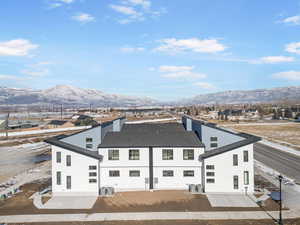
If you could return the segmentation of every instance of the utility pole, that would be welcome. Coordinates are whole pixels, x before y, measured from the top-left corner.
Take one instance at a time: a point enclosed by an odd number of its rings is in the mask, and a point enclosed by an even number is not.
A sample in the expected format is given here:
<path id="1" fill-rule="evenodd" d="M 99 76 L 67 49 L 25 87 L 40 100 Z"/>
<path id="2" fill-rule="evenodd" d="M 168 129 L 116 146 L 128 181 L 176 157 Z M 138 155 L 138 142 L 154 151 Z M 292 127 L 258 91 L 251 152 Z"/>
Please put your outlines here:
<path id="1" fill-rule="evenodd" d="M 280 187 L 279 194 L 279 199 L 280 203 L 279 201 L 280 206 L 279 211 L 279 219 L 278 223 L 279 225 L 283 225 L 282 218 L 282 180 L 283 178 L 281 174 L 278 176 L 279 180 L 279 189 Z"/>
<path id="2" fill-rule="evenodd" d="M 61 119 L 62 121 L 63 111 L 63 104 L 61 104 Z"/>
<path id="3" fill-rule="evenodd" d="M 6 136 L 6 140 L 8 138 L 8 134 L 9 122 L 9 113 L 8 112 L 6 119 L 5 124 Z"/>

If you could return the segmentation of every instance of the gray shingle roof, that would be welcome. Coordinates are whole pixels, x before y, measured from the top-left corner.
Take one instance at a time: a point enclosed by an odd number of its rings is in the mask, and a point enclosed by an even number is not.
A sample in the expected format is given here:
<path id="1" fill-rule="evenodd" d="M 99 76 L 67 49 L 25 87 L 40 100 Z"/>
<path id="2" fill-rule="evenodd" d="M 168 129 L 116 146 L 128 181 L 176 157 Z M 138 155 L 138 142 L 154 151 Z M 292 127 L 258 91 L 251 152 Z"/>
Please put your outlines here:
<path id="1" fill-rule="evenodd" d="M 186 147 L 204 147 L 194 132 L 185 130 L 182 124 L 172 123 L 168 123 L 166 124 L 125 124 L 120 132 L 108 132 L 99 146 L 99 148 L 127 147 Z"/>

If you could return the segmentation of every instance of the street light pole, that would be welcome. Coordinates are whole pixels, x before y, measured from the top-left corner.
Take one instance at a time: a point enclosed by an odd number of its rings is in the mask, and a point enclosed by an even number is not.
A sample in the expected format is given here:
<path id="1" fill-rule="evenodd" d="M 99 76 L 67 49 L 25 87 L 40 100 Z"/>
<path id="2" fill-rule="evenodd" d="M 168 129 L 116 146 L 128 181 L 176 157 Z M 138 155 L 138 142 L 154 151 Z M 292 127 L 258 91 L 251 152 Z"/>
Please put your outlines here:
<path id="1" fill-rule="evenodd" d="M 283 178 L 281 174 L 278 176 L 279 180 L 279 189 L 280 187 L 279 194 L 280 207 L 279 212 L 279 222 L 278 220 L 279 225 L 283 225 L 282 218 L 282 180 Z"/>

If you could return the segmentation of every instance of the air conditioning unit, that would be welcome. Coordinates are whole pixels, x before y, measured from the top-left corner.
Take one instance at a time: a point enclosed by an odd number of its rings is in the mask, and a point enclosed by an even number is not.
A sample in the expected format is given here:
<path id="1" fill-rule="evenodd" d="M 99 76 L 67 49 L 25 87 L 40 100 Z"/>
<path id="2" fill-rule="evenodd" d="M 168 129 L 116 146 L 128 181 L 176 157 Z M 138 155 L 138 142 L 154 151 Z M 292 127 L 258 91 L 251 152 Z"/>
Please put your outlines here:
<path id="1" fill-rule="evenodd" d="M 189 184 L 189 192 L 194 193 L 203 193 L 202 185 L 200 184 Z"/>
<path id="2" fill-rule="evenodd" d="M 199 193 L 203 193 L 202 185 L 201 184 L 197 184 L 196 187 L 196 192 Z"/>
<path id="3" fill-rule="evenodd" d="M 100 195 L 103 196 L 110 196 L 114 194 L 114 188 L 112 187 L 102 187 L 100 191 Z"/>
<path id="4" fill-rule="evenodd" d="M 196 189 L 196 185 L 194 184 L 189 184 L 189 192 L 194 193 L 195 193 Z"/>

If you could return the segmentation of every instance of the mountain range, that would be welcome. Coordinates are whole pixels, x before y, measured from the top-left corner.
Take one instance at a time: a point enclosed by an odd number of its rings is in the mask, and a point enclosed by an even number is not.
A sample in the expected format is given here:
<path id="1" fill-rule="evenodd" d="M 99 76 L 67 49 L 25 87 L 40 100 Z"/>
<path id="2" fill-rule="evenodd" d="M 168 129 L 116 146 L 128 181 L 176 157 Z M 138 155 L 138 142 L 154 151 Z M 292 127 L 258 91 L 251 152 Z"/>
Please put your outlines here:
<path id="1" fill-rule="evenodd" d="M 281 87 L 269 89 L 242 90 L 232 91 L 227 91 L 208 94 L 197 95 L 197 96 L 182 100 L 186 104 L 243 104 L 252 103 L 250 104 L 257 103 L 269 103 L 290 100 L 288 101 L 300 100 L 300 86 L 292 86 L 288 87 Z"/>
<path id="2" fill-rule="evenodd" d="M 85 89 L 72 86 L 68 85 L 58 85 L 48 89 L 38 90 L 14 88 L 0 87 L 0 104 L 7 104 L 11 105 L 22 104 L 56 104 L 73 105 L 82 106 L 92 104 L 96 106 L 104 106 L 108 107 L 115 106 L 137 106 L 152 105 L 156 103 L 156 101 L 150 98 L 134 97 L 122 95 L 114 94 L 108 94 L 98 90 L 92 89 Z"/>
<path id="3" fill-rule="evenodd" d="M 94 89 L 86 89 L 75 87 L 68 85 L 58 85 L 49 89 L 37 90 L 21 88 L 16 88 L 0 87 L 0 105 L 12 105 L 35 104 L 58 104 L 82 106 L 92 104 L 95 106 L 104 106 L 108 107 L 124 106 L 128 107 L 133 106 L 170 105 L 180 105 L 203 104 L 227 104 L 250 103 L 268 103 L 286 100 L 300 100 L 300 86 L 283 87 L 270 89 L 261 89 L 241 91 L 227 91 L 208 94 L 202 94 L 191 98 L 187 98 L 172 102 L 162 102 L 154 99 L 143 97 L 136 97 L 114 94 L 110 94 Z"/>

